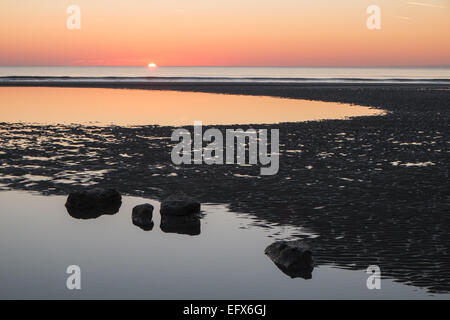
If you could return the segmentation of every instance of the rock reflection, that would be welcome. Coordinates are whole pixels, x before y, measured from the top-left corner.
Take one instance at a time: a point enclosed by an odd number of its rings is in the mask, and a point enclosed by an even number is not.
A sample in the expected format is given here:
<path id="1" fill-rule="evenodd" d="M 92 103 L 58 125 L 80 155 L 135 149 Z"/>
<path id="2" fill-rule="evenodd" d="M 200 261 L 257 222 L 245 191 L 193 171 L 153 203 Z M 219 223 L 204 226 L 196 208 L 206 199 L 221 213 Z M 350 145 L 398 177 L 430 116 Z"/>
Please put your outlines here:
<path id="1" fill-rule="evenodd" d="M 139 225 L 133 222 L 133 224 L 137 226 L 144 231 L 149 231 L 153 230 L 154 226 L 154 223 L 152 222 L 148 223 L 144 225 Z"/>
<path id="2" fill-rule="evenodd" d="M 160 227 L 163 232 L 168 233 L 174 233 L 187 235 L 194 236 L 200 235 L 201 231 L 201 224 L 199 215 L 187 215 L 185 216 L 161 216 L 161 223 Z"/>
<path id="3" fill-rule="evenodd" d="M 113 204 L 113 205 L 109 207 L 99 208 L 78 208 L 68 207 L 66 206 L 67 211 L 71 217 L 75 218 L 76 219 L 94 219 L 98 218 L 103 215 L 112 215 L 116 214 L 119 210 L 121 206 L 121 204 Z"/>
<path id="4" fill-rule="evenodd" d="M 312 279 L 312 273 L 313 269 L 308 269 L 293 267 L 288 268 L 280 264 L 276 263 L 274 263 L 282 272 L 291 278 L 302 278 L 306 280 Z"/>

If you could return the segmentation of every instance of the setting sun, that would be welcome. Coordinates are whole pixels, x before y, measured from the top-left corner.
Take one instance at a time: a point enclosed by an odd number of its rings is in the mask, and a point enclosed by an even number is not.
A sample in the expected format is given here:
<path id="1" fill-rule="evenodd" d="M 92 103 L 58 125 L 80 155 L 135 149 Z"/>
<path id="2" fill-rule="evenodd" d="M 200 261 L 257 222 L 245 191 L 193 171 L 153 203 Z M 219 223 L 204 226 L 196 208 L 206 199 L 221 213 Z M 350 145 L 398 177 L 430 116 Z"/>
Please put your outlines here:
<path id="1" fill-rule="evenodd" d="M 158 66 L 154 63 L 149 63 L 148 66 L 150 68 L 155 68 Z"/>

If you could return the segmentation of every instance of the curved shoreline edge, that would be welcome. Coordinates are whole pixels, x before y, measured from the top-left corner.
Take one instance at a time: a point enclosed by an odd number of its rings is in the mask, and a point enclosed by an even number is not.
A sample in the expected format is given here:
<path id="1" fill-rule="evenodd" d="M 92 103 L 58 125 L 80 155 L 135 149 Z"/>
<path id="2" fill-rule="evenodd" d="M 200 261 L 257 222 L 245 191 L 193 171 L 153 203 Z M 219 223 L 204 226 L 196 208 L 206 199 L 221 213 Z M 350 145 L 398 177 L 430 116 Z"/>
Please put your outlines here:
<path id="1" fill-rule="evenodd" d="M 450 85 L 438 84 L 417 84 L 405 83 L 397 84 L 375 83 L 289 83 L 259 83 L 237 82 L 230 83 L 212 82 L 155 82 L 147 83 L 137 82 L 115 83 L 98 81 L 89 83 L 69 82 L 52 83 L 31 81 L 17 81 L 13 83 L 0 83 L 0 87 L 50 87 L 75 88 L 135 89 L 140 90 L 161 90 L 243 95 L 264 96 L 284 98 L 299 99 L 347 103 L 383 109 L 390 111 L 415 111 L 430 112 L 434 110 L 444 111 L 450 107 Z M 427 110 L 418 107 L 426 105 Z"/>

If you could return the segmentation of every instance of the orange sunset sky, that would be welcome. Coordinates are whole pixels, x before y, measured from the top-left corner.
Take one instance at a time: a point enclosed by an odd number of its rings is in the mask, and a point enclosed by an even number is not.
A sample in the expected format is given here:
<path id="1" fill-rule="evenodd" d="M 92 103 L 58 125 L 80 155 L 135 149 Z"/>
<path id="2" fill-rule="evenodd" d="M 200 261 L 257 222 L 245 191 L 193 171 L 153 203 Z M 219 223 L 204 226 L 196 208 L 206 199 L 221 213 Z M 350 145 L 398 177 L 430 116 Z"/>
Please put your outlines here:
<path id="1" fill-rule="evenodd" d="M 450 66 L 450 0 L 418 0 L 412 1 L 390 0 L 377 1 L 355 0 L 225 0 L 44 0 L 0 0 L 0 65 L 145 65 L 152 61 L 161 66 L 398 66 Z M 68 15 L 65 10 L 71 3 L 81 7 L 81 30 L 70 30 L 65 26 Z M 381 7 L 381 30 L 370 30 L 366 27 L 367 7 L 373 4 Z"/>

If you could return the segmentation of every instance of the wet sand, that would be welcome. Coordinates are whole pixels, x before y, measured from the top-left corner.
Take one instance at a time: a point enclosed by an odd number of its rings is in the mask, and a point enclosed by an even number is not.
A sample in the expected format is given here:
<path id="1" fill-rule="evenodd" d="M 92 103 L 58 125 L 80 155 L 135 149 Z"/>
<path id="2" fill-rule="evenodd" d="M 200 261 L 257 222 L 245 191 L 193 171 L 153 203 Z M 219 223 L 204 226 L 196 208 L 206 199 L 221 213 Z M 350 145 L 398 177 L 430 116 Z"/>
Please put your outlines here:
<path id="1" fill-rule="evenodd" d="M 0 123 L 0 182 L 5 189 L 34 190 L 44 194 L 66 194 L 78 186 L 95 184 L 116 188 L 128 195 L 160 199 L 178 189 L 203 201 L 227 204 L 232 211 L 250 213 L 266 221 L 283 225 L 307 227 L 319 237 L 304 239 L 312 246 L 319 265 L 331 264 L 350 269 L 364 269 L 371 264 L 380 264 L 384 276 L 434 292 L 450 292 L 450 196 L 449 191 L 450 87 L 440 85 L 345 85 L 205 84 L 183 83 L 109 85 L 99 83 L 88 86 L 260 95 L 352 103 L 391 111 L 384 116 L 258 126 L 280 128 L 280 170 L 277 176 L 260 176 L 257 166 L 210 166 L 204 165 L 174 166 L 170 159 L 172 127 L 146 126 L 139 128 L 29 125 Z M 85 86 L 72 83 L 57 86 Z M 240 125 L 244 129 L 254 126 Z"/>

